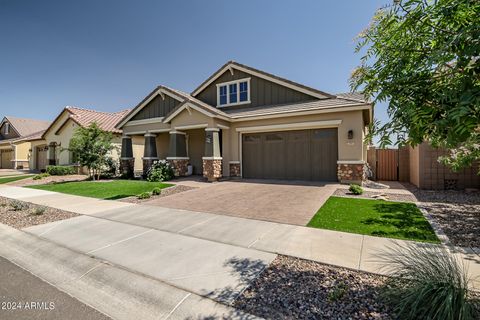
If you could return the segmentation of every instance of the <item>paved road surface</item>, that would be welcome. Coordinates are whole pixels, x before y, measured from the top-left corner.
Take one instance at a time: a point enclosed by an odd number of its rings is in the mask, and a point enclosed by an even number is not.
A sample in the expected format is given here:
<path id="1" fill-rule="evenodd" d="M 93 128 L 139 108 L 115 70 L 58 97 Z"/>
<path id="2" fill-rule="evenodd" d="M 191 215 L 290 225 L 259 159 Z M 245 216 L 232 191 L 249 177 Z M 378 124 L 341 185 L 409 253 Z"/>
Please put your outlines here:
<path id="1" fill-rule="evenodd" d="M 0 319 L 4 320 L 11 319 L 19 320 L 52 319 L 62 319 L 81 320 L 85 319 L 94 320 L 106 320 L 111 319 L 92 308 L 75 299 L 7 260 L 0 256 Z M 16 306 L 17 310 L 11 310 Z M 19 305 L 22 309 L 18 309 Z"/>

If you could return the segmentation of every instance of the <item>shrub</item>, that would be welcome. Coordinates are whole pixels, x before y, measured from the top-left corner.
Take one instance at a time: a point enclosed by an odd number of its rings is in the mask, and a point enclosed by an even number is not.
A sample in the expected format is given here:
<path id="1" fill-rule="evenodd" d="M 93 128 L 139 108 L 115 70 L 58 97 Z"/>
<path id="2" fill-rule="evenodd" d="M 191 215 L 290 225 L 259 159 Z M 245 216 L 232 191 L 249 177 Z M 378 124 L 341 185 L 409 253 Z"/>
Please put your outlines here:
<path id="1" fill-rule="evenodd" d="M 160 182 L 170 180 L 174 177 L 174 171 L 170 164 L 165 160 L 157 160 L 159 161 L 155 161 L 149 169 L 147 173 L 147 180 L 151 182 Z"/>
<path id="2" fill-rule="evenodd" d="M 137 199 L 147 199 L 151 197 L 151 194 L 148 192 L 144 192 L 142 193 L 138 195 L 137 194 Z"/>
<path id="3" fill-rule="evenodd" d="M 12 200 L 9 204 L 13 209 L 15 211 L 20 211 L 27 210 L 29 207 L 28 203 L 23 202 L 18 200 Z"/>
<path id="4" fill-rule="evenodd" d="M 33 177 L 33 180 L 39 180 L 46 177 L 48 177 L 51 175 L 48 173 L 40 173 L 42 174 L 38 174 Z"/>
<path id="5" fill-rule="evenodd" d="M 43 206 L 38 206 L 40 207 L 36 207 L 33 212 L 32 215 L 36 216 L 43 215 L 46 211 L 47 208 Z"/>
<path id="6" fill-rule="evenodd" d="M 74 167 L 72 166 L 47 166 L 46 171 L 49 175 L 60 176 L 67 175 L 71 175 L 76 173 L 76 171 Z"/>
<path id="7" fill-rule="evenodd" d="M 160 195 L 161 193 L 161 189 L 160 187 L 156 187 L 152 190 L 152 194 L 155 195 Z"/>
<path id="8" fill-rule="evenodd" d="M 356 195 L 360 195 L 363 194 L 363 188 L 361 186 L 354 184 L 350 184 L 349 191 Z"/>
<path id="9" fill-rule="evenodd" d="M 390 276 L 384 294 L 388 301 L 392 306 L 397 316 L 401 319 L 453 319 L 462 320 L 479 318 L 479 305 L 478 296 L 474 296 L 473 292 L 469 290 L 469 281 L 466 268 L 462 261 L 448 251 L 445 247 L 435 246 L 412 246 L 400 246 L 393 248 L 391 252 L 383 255 L 383 260 L 388 262 L 386 266 Z"/>

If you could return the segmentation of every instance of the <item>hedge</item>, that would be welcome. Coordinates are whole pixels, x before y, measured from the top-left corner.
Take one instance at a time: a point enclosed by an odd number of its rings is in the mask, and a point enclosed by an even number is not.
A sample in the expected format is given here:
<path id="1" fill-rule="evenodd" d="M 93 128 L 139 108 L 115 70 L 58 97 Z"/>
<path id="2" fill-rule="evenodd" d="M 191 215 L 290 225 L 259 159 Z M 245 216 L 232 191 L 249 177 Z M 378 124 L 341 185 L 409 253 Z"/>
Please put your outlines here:
<path id="1" fill-rule="evenodd" d="M 74 167 L 70 166 L 56 166 L 50 165 L 46 167 L 46 172 L 51 175 L 61 176 L 64 175 L 69 175 L 76 174 L 76 171 Z"/>

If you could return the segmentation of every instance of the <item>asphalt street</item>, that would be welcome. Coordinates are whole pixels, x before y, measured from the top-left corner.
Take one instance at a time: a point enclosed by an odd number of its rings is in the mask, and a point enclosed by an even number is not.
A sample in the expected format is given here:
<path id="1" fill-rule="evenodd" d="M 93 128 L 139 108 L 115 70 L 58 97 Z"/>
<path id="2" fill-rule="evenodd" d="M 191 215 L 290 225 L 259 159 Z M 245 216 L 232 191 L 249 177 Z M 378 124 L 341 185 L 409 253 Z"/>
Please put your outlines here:
<path id="1" fill-rule="evenodd" d="M 0 319 L 5 320 L 13 319 L 17 320 L 54 319 L 79 319 L 106 320 L 110 318 L 47 283 L 4 258 L 0 257 Z"/>

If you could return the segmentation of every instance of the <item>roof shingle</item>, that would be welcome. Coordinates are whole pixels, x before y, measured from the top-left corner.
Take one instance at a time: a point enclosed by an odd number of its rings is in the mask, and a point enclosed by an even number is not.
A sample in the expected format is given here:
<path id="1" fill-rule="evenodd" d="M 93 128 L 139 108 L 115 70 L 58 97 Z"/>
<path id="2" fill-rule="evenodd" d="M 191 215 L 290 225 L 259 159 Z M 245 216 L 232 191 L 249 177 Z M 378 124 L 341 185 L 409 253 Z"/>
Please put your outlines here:
<path id="1" fill-rule="evenodd" d="M 101 129 L 108 132 L 117 133 L 121 133 L 122 131 L 114 127 L 130 110 L 128 109 L 122 111 L 111 113 L 107 112 L 103 112 L 70 106 L 68 106 L 64 109 L 71 114 L 71 119 L 78 123 L 81 127 L 87 127 L 95 121 Z"/>

